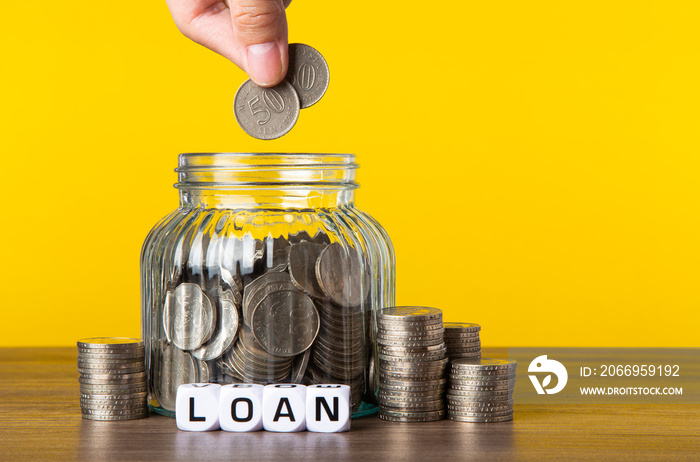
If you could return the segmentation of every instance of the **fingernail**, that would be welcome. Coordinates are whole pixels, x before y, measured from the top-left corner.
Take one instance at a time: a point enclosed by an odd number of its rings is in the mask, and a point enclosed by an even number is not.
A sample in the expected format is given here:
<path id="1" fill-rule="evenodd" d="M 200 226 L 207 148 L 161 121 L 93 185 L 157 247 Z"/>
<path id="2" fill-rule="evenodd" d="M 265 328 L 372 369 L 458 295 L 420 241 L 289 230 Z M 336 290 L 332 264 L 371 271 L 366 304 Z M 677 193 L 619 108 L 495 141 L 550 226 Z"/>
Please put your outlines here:
<path id="1" fill-rule="evenodd" d="M 281 73 L 282 65 L 280 50 L 276 43 L 272 42 L 267 43 L 251 45 L 247 47 L 247 52 L 248 72 L 253 81 L 260 85 L 267 86 L 276 83 Z"/>

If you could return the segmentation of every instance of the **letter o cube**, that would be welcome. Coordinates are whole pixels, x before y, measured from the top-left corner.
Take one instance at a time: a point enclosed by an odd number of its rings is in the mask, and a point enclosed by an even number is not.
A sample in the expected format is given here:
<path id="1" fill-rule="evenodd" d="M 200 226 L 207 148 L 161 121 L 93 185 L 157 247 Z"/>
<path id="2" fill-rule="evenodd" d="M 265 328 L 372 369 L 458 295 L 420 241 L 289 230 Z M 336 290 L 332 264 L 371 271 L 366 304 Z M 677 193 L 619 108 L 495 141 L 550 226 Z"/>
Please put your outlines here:
<path id="1" fill-rule="evenodd" d="M 189 431 L 207 431 L 219 429 L 219 402 L 221 385 L 208 383 L 194 383 L 192 384 L 183 384 L 178 387 L 176 398 L 176 420 L 177 426 L 180 430 Z"/>
<path id="2" fill-rule="evenodd" d="M 263 392 L 263 428 L 268 431 L 279 432 L 293 432 L 304 431 L 306 427 L 305 410 L 306 412 L 306 386 L 295 384 L 275 384 L 265 386 Z"/>
<path id="3" fill-rule="evenodd" d="M 307 386 L 306 415 L 306 425 L 308 431 L 317 432 L 342 432 L 350 430 L 351 412 L 351 391 L 349 386 L 338 384 L 320 384 Z"/>
<path id="4" fill-rule="evenodd" d="M 262 414 L 263 410 L 263 392 L 264 386 L 257 384 L 232 384 L 222 386 L 221 391 L 219 405 L 219 417 L 221 429 L 226 431 L 237 432 L 245 432 L 262 430 L 263 426 Z"/>

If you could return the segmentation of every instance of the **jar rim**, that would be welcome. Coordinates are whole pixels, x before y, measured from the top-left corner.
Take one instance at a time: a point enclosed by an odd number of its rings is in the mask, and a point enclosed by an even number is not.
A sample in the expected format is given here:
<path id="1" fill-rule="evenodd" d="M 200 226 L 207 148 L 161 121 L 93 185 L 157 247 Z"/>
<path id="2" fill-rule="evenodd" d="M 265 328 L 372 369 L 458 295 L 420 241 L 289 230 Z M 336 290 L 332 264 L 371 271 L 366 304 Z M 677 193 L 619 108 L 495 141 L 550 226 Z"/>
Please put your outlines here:
<path id="1" fill-rule="evenodd" d="M 289 188 L 356 189 L 355 172 L 359 166 L 355 161 L 355 156 L 351 154 L 317 153 L 295 153 L 273 152 L 269 153 L 235 152 L 221 152 L 219 153 L 184 153 L 179 155 L 177 171 L 179 182 L 174 186 L 179 189 L 244 189 L 265 187 L 278 188 L 283 186 Z"/>
<path id="2" fill-rule="evenodd" d="M 330 167 L 355 170 L 360 166 L 355 161 L 355 155 L 344 153 L 301 153 L 273 152 L 265 153 L 243 152 L 192 152 L 179 154 L 178 167 L 174 170 L 179 173 L 188 171 L 203 170 L 235 169 L 292 168 L 326 169 Z"/>

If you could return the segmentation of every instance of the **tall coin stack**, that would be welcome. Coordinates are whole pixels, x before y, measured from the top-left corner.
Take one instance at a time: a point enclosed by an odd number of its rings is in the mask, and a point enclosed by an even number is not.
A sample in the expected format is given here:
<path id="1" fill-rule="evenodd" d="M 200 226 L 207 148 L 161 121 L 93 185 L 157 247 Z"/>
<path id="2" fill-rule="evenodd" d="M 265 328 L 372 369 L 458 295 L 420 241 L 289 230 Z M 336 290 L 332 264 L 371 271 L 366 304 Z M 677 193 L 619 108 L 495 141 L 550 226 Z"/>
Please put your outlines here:
<path id="1" fill-rule="evenodd" d="M 481 357 L 481 346 L 479 332 L 481 328 L 479 324 L 455 322 L 444 322 L 444 338 L 447 349 L 447 354 L 450 360 L 462 358 L 469 359 L 477 359 Z"/>
<path id="2" fill-rule="evenodd" d="M 403 422 L 423 422 L 443 419 L 445 415 L 444 404 L 445 376 L 448 359 L 443 337 L 442 311 L 436 308 L 416 307 L 389 307 L 377 312 L 377 333 L 379 378 L 378 401 L 380 406 L 379 417 L 384 420 Z"/>
<path id="3" fill-rule="evenodd" d="M 465 359 L 457 359 L 452 361 L 450 377 L 450 385 L 447 391 L 447 410 L 449 419 L 456 421 L 469 422 L 499 422 L 513 420 L 513 393 L 517 363 L 513 360 L 493 359 L 482 358 L 473 360 Z"/>
<path id="4" fill-rule="evenodd" d="M 78 369 L 81 395 L 80 400 L 83 419 L 107 421 L 140 419 L 148 416 L 147 395 L 147 383 L 145 369 L 145 351 L 143 342 L 139 339 L 123 338 L 90 338 L 78 340 Z"/>

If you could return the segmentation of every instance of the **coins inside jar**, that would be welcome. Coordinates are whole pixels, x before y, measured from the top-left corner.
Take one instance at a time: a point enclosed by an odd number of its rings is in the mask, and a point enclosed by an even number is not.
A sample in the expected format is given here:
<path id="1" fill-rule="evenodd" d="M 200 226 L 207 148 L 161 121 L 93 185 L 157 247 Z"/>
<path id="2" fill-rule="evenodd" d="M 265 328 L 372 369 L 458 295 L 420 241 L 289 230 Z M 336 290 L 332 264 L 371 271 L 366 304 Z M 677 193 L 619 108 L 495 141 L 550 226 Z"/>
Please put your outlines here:
<path id="1" fill-rule="evenodd" d="M 338 269 L 318 264 L 322 255 L 332 255 L 325 250 L 338 245 L 345 252 L 360 257 L 356 249 L 346 244 L 332 243 L 328 234 L 319 230 L 314 235 L 304 232 L 257 240 L 247 234 L 243 237 L 218 237 L 208 243 L 213 249 L 203 249 L 201 254 L 208 255 L 201 267 L 186 268 L 167 283 L 160 322 L 166 335 L 155 349 L 152 374 L 155 393 L 160 408 L 173 412 L 175 393 L 179 384 L 200 381 L 223 383 L 342 383 L 350 386 L 353 410 L 359 409 L 365 389 L 369 345 L 366 335 L 368 324 L 366 299 L 370 288 L 369 268 L 360 263 L 349 263 Z M 320 288 L 319 279 L 333 282 L 333 292 Z"/>

